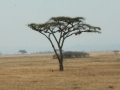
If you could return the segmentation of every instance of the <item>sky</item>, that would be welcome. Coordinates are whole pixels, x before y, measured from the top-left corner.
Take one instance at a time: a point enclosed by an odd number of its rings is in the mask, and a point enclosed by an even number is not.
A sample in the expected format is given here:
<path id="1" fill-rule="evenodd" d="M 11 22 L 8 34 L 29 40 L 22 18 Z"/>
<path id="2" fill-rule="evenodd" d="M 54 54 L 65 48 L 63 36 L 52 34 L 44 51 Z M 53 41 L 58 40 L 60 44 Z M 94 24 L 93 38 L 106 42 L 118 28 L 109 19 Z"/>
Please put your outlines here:
<path id="1" fill-rule="evenodd" d="M 77 51 L 86 50 L 92 51 L 97 50 L 112 50 L 119 49 L 120 51 L 120 40 L 119 42 L 120 36 L 120 4 L 119 6 L 120 0 L 0 0 L 0 52 L 4 54 L 10 54 L 18 53 L 19 50 L 24 49 L 29 53 L 43 51 L 53 51 L 52 47 L 50 43 L 46 38 L 46 37 L 35 31 L 29 28 L 27 25 L 31 23 L 43 23 L 50 19 L 52 17 L 62 16 L 75 17 L 83 17 L 85 18 L 85 22 L 91 25 L 100 27 L 102 30 L 101 29 L 102 34 L 92 33 L 82 33 L 81 35 L 75 36 L 74 35 L 66 39 L 63 49 L 66 50 L 79 50 Z"/>

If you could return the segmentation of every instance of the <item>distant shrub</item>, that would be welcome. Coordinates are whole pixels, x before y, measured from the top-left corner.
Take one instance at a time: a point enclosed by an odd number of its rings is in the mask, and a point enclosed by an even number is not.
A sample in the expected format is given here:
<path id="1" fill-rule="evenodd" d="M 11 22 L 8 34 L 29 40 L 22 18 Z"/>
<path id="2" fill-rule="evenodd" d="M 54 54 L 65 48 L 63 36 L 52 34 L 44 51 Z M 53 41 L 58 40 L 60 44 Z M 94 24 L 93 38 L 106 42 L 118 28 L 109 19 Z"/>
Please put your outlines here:
<path id="1" fill-rule="evenodd" d="M 64 58 L 81 58 L 84 57 L 82 58 L 89 57 L 89 54 L 85 52 L 78 52 L 66 51 L 68 52 L 64 52 L 63 55 Z"/>
<path id="2" fill-rule="evenodd" d="M 89 54 L 85 52 L 76 52 L 68 51 L 63 53 L 63 58 L 82 58 L 89 57 Z M 57 59 L 57 55 L 55 53 L 53 56 L 53 59 Z M 59 57 L 59 54 L 58 55 Z"/>
<path id="3" fill-rule="evenodd" d="M 114 52 L 116 56 L 118 55 L 119 51 L 120 50 L 116 50 L 112 51 Z"/>
<path id="4" fill-rule="evenodd" d="M 0 54 L 1 55 L 2 55 L 1 51 Z"/>

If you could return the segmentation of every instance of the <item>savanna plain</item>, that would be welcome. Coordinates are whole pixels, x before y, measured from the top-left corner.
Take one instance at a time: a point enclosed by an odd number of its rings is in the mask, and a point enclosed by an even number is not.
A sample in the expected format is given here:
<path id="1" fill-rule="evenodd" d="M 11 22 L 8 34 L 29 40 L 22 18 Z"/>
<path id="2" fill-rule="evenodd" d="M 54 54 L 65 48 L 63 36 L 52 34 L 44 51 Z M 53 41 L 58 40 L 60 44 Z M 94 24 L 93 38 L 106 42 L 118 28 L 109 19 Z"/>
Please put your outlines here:
<path id="1" fill-rule="evenodd" d="M 44 54 L 32 55 L 34 54 L 28 55 L 8 55 L 0 56 L 0 90 L 120 90 L 120 54 L 117 55 L 117 56 L 112 52 L 93 52 L 95 53 L 90 53 L 90 57 L 86 58 L 78 58 L 64 59 L 64 71 L 60 71 L 58 70 L 59 68 L 58 60 L 52 58 L 52 54 L 50 55 L 51 54 L 46 55 Z"/>

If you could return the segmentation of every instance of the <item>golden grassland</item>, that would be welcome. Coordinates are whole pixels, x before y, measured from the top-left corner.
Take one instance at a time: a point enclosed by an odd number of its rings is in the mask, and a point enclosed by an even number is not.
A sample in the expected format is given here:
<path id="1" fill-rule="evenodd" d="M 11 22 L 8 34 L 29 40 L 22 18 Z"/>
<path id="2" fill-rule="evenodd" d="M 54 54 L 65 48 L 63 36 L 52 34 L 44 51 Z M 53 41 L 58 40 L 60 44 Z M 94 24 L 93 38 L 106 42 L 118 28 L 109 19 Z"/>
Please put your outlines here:
<path id="1" fill-rule="evenodd" d="M 98 52 L 94 53 L 90 53 L 90 57 L 88 58 L 79 58 L 65 59 L 64 62 L 64 68 L 65 70 L 61 72 L 58 69 L 59 67 L 57 59 L 52 59 L 52 55 L 18 55 L 4 56 L 0 56 L 0 90 L 120 90 L 120 55 L 119 55 L 116 57 L 113 52 L 106 53 L 108 52 L 101 53 L 103 52 L 97 53 Z"/>

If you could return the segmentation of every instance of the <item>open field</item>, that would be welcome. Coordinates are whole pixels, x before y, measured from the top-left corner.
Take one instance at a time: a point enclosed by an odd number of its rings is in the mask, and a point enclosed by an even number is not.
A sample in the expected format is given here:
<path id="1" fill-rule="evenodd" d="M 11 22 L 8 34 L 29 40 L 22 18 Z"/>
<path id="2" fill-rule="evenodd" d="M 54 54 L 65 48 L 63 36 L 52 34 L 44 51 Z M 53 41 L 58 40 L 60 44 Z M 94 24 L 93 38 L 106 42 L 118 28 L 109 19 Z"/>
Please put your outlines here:
<path id="1" fill-rule="evenodd" d="M 91 57 L 87 58 L 79 58 L 65 59 L 64 62 L 64 68 L 65 70 L 61 72 L 59 71 L 58 70 L 58 62 L 56 59 L 52 59 L 52 55 L 22 55 L 4 56 L 0 56 L 0 90 L 120 90 L 120 54 L 116 57 L 114 53 L 107 52 L 101 53 L 103 52 L 97 52 L 95 53 L 90 53 Z"/>

